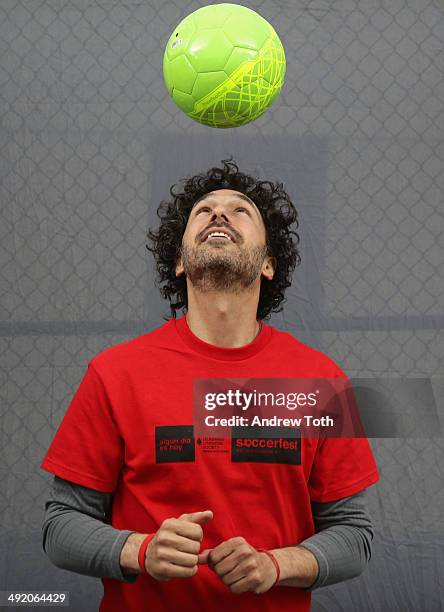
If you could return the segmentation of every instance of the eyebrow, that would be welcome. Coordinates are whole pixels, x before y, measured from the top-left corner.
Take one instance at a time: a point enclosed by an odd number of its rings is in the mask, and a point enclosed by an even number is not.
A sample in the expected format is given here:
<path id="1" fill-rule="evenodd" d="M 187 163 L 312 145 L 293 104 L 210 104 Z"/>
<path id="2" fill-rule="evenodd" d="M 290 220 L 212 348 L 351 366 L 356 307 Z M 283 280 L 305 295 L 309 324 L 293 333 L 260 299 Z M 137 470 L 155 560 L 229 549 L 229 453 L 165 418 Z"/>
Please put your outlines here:
<path id="1" fill-rule="evenodd" d="M 233 195 L 233 198 L 240 199 L 250 204 L 257 213 L 259 213 L 259 212 L 256 206 L 253 201 L 249 199 L 246 195 L 240 193 L 238 194 Z M 208 198 L 211 198 L 215 194 L 212 192 L 205 194 L 200 198 L 197 200 L 193 206 L 193 209 L 202 201 Z"/>

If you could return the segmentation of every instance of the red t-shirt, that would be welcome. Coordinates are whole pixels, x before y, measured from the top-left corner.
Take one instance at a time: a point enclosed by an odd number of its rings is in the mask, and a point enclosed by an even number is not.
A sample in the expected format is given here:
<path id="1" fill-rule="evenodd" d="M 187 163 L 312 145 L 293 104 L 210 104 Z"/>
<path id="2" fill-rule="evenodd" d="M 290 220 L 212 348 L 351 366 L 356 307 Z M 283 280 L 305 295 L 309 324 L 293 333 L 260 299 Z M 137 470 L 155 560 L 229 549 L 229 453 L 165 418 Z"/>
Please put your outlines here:
<path id="1" fill-rule="evenodd" d="M 353 495 L 379 480 L 378 472 L 368 441 L 364 439 L 301 439 L 300 462 L 270 463 L 255 460 L 231 462 L 231 452 L 218 452 L 193 439 L 193 378 L 326 378 L 345 377 L 344 373 L 329 357 L 297 340 L 291 335 L 264 324 L 254 342 L 239 348 L 221 348 L 202 341 L 189 330 L 185 315 L 177 320 L 172 319 L 154 331 L 108 349 L 93 358 L 41 465 L 43 469 L 80 485 L 104 492 L 114 492 L 111 523 L 115 528 L 147 533 L 156 531 L 164 519 L 211 508 L 215 517 L 205 526 L 201 549 L 212 548 L 233 536 L 243 536 L 253 547 L 270 549 L 295 545 L 314 534 L 310 501 L 327 502 Z M 213 612 L 306 611 L 310 609 L 311 594 L 299 588 L 276 586 L 260 596 L 253 593 L 233 594 L 207 565 L 200 565 L 197 574 L 190 579 L 173 579 L 167 582 L 156 581 L 148 575 L 140 575 L 133 584 L 105 578 L 100 612 L 127 612 L 186 610 L 209 610 Z M 167 438 L 188 440 L 181 449 L 161 446 Z"/>

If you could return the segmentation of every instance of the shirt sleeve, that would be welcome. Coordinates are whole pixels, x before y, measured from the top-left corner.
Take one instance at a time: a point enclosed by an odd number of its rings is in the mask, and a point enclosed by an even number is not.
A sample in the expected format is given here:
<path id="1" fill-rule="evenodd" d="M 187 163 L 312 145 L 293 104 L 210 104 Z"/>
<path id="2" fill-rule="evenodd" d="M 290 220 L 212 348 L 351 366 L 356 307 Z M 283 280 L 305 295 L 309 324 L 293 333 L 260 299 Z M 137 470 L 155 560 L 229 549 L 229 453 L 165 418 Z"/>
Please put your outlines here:
<path id="1" fill-rule="evenodd" d="M 377 467 L 368 439 L 363 437 L 353 437 L 330 438 L 319 438 L 308 482 L 310 497 L 313 502 L 330 502 L 356 494 L 379 480 L 379 475 Z M 333 377 L 348 380 L 346 375 L 335 363 Z"/>
<path id="2" fill-rule="evenodd" d="M 55 476 L 48 501 L 45 505 L 45 517 L 42 529 L 44 550 L 52 562 L 59 568 L 94 577 L 106 577 L 129 583 L 136 581 L 139 573 L 125 573 L 120 565 L 121 550 L 132 531 L 115 529 L 106 522 L 110 513 L 112 502 L 112 494 L 96 491 L 59 478 Z"/>
<path id="3" fill-rule="evenodd" d="M 379 481 L 379 476 L 376 464 L 368 440 L 364 438 L 323 438 L 319 442 L 308 483 L 311 500 L 317 502 L 328 502 L 353 495 Z"/>
<path id="4" fill-rule="evenodd" d="M 71 402 L 46 455 L 41 464 L 41 468 L 59 477 L 89 488 L 104 492 L 111 492 L 115 490 L 123 462 L 123 441 L 113 414 L 113 410 L 106 389 L 95 368 L 92 360 Z"/>
<path id="5" fill-rule="evenodd" d="M 311 551 L 317 559 L 319 567 L 319 571 L 316 581 L 306 591 L 312 591 L 320 587 L 331 585 L 360 575 L 365 569 L 371 558 L 372 546 L 374 531 L 367 505 L 366 492 L 362 491 L 354 495 L 331 502 L 323 503 L 311 502 L 316 533 L 299 544 Z"/>

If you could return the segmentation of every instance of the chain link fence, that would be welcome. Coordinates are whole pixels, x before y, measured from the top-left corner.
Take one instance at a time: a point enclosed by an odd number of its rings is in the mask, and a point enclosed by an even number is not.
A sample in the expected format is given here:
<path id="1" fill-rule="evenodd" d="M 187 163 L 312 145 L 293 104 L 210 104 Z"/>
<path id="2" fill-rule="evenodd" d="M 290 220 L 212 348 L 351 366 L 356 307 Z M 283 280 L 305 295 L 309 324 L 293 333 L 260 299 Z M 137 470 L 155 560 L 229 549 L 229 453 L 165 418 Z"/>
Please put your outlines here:
<path id="1" fill-rule="evenodd" d="M 438 415 L 442 421 L 444 383 L 443 356 L 444 286 L 443 282 L 444 38 L 443 5 L 430 0 L 337 0 L 270 0 L 245 3 L 271 22 L 283 41 L 288 62 L 284 90 L 272 109 L 249 126 L 223 133 L 192 122 L 173 105 L 162 82 L 163 47 L 177 22 L 204 3 L 145 0 L 2 0 L 0 7 L 0 290 L 0 451 L 1 515 L 0 588 L 71 589 L 71 609 L 97 609 L 97 581 L 57 570 L 46 559 L 41 548 L 41 523 L 51 478 L 38 468 L 92 355 L 161 325 L 168 309 L 154 288 L 153 262 L 145 250 L 145 230 L 156 221 L 155 211 L 170 183 L 209 166 L 203 160 L 219 162 L 226 149 L 268 180 L 284 180 L 301 211 L 302 265 L 296 270 L 284 310 L 269 322 L 326 351 L 352 377 L 428 377 L 433 385 Z M 441 609 L 444 522 L 443 439 L 372 440 L 382 482 L 368 491 L 377 534 L 372 562 L 363 577 L 314 593 L 314 610 L 379 610 L 435 612 Z"/>

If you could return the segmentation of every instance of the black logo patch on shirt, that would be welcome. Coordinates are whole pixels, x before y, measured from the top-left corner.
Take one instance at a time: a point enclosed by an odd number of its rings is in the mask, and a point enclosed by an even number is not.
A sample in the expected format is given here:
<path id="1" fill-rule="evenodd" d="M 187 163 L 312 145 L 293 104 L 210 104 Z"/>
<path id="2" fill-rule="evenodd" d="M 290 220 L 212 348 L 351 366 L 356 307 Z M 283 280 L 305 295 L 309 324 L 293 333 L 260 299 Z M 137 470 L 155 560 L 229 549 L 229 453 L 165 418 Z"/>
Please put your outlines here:
<path id="1" fill-rule="evenodd" d="M 292 430 L 289 432 L 288 428 L 268 427 L 240 427 L 232 429 L 232 462 L 246 462 L 269 463 L 288 464 L 301 465 L 301 434 L 299 430 Z"/>
<path id="2" fill-rule="evenodd" d="M 156 448 L 156 463 L 179 462 L 195 462 L 195 452 L 194 429 L 192 425 L 176 425 L 174 426 L 158 426 L 155 428 Z"/>

